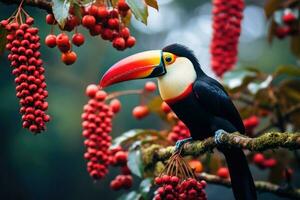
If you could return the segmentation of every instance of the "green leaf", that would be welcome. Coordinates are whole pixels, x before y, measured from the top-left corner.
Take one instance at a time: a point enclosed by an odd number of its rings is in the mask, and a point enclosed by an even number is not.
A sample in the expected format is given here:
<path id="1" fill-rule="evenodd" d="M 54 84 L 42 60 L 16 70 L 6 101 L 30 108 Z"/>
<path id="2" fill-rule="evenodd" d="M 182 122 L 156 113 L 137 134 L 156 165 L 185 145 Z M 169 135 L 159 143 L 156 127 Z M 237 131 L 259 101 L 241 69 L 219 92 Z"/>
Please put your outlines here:
<path id="1" fill-rule="evenodd" d="M 133 143 L 129 149 L 128 154 L 128 158 L 127 165 L 132 173 L 136 175 L 137 176 L 142 178 L 143 174 L 144 166 L 143 166 L 141 150 L 141 141 L 135 141 L 137 142 Z"/>
<path id="2" fill-rule="evenodd" d="M 6 29 L 4 27 L 0 26 L 0 54 L 1 56 L 3 52 L 4 52 L 6 44 L 7 44 L 7 40 L 6 37 L 8 33 Z"/>
<path id="3" fill-rule="evenodd" d="M 148 8 L 144 1 L 142 0 L 126 0 L 127 3 L 136 19 L 140 21 L 146 25 L 147 25 L 148 12 Z"/>
<path id="4" fill-rule="evenodd" d="M 149 6 L 156 9 L 157 10 L 159 10 L 157 0 L 145 0 L 145 3 Z"/>
<path id="5" fill-rule="evenodd" d="M 223 80 L 224 85 L 230 90 L 233 92 L 235 92 L 239 91 L 244 88 L 251 82 L 256 79 L 258 73 L 259 73 L 256 69 L 250 68 L 246 69 L 240 69 L 232 71 L 225 73 Z"/>
<path id="6" fill-rule="evenodd" d="M 123 194 L 123 195 L 118 198 L 117 200 L 140 200 L 141 198 L 141 194 L 140 194 L 135 191 L 131 191 L 133 192 Z"/>
<path id="7" fill-rule="evenodd" d="M 149 193 L 152 186 L 152 183 L 153 179 L 151 178 L 147 178 L 145 179 L 140 183 L 139 190 L 143 198 L 144 199 L 148 199 L 147 196 L 148 198 L 148 193 Z"/>
<path id="8" fill-rule="evenodd" d="M 250 92 L 250 93 L 255 94 L 260 90 L 263 89 L 268 88 L 271 83 L 273 79 L 271 75 L 270 75 L 263 81 L 257 82 L 253 82 L 249 83 L 247 87 Z"/>
<path id="9" fill-rule="evenodd" d="M 114 147 L 120 146 L 126 144 L 127 144 L 136 140 L 141 137 L 156 136 L 160 136 L 159 132 L 155 130 L 136 129 L 133 129 L 126 132 L 125 132 L 121 135 L 113 140 L 111 148 L 116 148 Z"/>
<path id="10" fill-rule="evenodd" d="M 63 28 L 65 25 L 67 18 L 69 14 L 70 5 L 70 1 L 66 0 L 53 0 L 52 8 L 54 16 L 59 25 Z"/>
<path id="11" fill-rule="evenodd" d="M 82 18 L 81 6 L 77 3 L 74 3 L 72 6 L 74 11 L 74 15 L 79 19 L 81 20 Z"/>
<path id="12" fill-rule="evenodd" d="M 276 70 L 273 75 L 274 78 L 279 76 L 282 75 L 286 75 L 299 77 L 300 75 L 300 67 L 288 65 L 289 66 L 282 66 L 276 69 Z"/>

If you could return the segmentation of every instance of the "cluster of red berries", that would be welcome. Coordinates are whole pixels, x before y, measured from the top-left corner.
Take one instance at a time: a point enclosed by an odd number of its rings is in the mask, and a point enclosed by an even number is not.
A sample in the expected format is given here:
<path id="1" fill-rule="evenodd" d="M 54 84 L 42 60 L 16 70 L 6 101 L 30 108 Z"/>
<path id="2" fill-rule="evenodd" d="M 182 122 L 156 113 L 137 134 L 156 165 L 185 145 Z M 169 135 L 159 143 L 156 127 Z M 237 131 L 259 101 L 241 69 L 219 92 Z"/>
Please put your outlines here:
<path id="1" fill-rule="evenodd" d="M 148 116 L 150 112 L 149 108 L 145 105 L 139 105 L 135 107 L 134 108 L 132 111 L 132 115 L 137 119 L 142 119 L 147 116 Z M 148 81 L 147 83 L 146 81 L 143 92 L 152 92 L 156 91 L 157 87 L 155 83 L 151 81 Z"/>
<path id="2" fill-rule="evenodd" d="M 71 31 L 77 26 L 81 25 L 88 29 L 91 36 L 98 36 L 100 35 L 102 39 L 107 40 L 112 42 L 113 47 L 119 50 L 125 50 L 126 48 L 130 48 L 134 46 L 137 40 L 132 36 L 131 37 L 130 31 L 123 21 L 126 17 L 130 15 L 130 9 L 125 0 L 119 0 L 117 4 L 116 8 L 109 9 L 104 5 L 93 4 L 85 7 L 82 7 L 80 11 L 81 11 L 82 19 L 80 20 L 74 13 L 74 9 L 70 7 L 69 15 L 66 21 L 66 23 L 62 30 Z M 48 14 L 45 21 L 49 24 L 57 24 L 52 14 Z M 75 38 L 79 38 L 78 36 L 73 36 L 72 42 Z M 82 41 L 82 36 L 78 40 Z"/>
<path id="3" fill-rule="evenodd" d="M 82 135 L 86 138 L 84 142 L 87 149 L 86 153 L 84 154 L 84 158 L 88 160 L 87 169 L 91 177 L 95 179 L 99 179 L 104 177 L 108 172 L 108 167 L 110 163 L 110 153 L 109 148 L 111 144 L 111 136 L 109 135 L 112 130 L 112 119 L 115 114 L 120 110 L 121 106 L 120 102 L 116 99 L 111 101 L 109 106 L 105 101 L 107 94 L 96 85 L 89 85 L 86 90 L 86 94 L 90 99 L 83 109 L 84 111 L 81 117 L 83 121 L 82 126 L 83 130 Z"/>
<path id="4" fill-rule="evenodd" d="M 229 178 L 230 174 L 229 175 L 229 171 L 227 167 L 220 167 L 217 172 L 217 175 L 221 178 L 225 179 Z"/>
<path id="5" fill-rule="evenodd" d="M 190 132 L 188 128 L 186 126 L 182 121 L 178 120 L 177 124 L 174 125 L 171 131 L 168 135 L 168 140 L 174 142 L 190 137 Z"/>
<path id="6" fill-rule="evenodd" d="M 282 39 L 289 35 L 294 35 L 298 33 L 299 33 L 299 23 L 298 19 L 299 15 L 298 8 L 296 9 L 286 8 L 284 9 L 277 12 L 277 13 L 281 14 L 281 17 L 279 18 L 275 18 L 276 25 L 275 34 L 279 39 Z"/>
<path id="7" fill-rule="evenodd" d="M 57 46 L 59 50 L 60 50 L 62 54 L 61 59 L 66 65 L 70 65 L 74 63 L 77 59 L 77 54 L 73 51 L 72 50 L 71 42 L 68 35 L 64 33 L 60 33 L 60 34 L 56 36 L 57 35 L 51 34 L 47 35 L 45 39 L 45 43 L 48 47 L 53 48 Z M 73 44 L 77 46 L 81 46 L 84 42 L 85 38 L 84 38 L 83 34 L 79 33 L 74 33 L 72 39 L 72 44 Z M 51 15 L 53 14 L 49 14 L 46 16 Z"/>
<path id="8" fill-rule="evenodd" d="M 16 95 L 20 100 L 20 112 L 22 115 L 23 127 L 28 129 L 34 133 L 39 133 L 45 130 L 46 126 L 46 122 L 50 121 L 50 116 L 45 113 L 48 108 L 48 104 L 46 101 L 48 94 L 46 87 L 44 72 L 45 72 L 42 59 L 40 58 L 41 54 L 39 50 L 40 46 L 38 32 L 38 28 L 32 26 L 34 22 L 33 18 L 27 15 L 25 23 L 18 21 L 17 15 L 14 19 L 2 20 L 0 23 L 8 32 L 6 49 L 10 51 L 8 58 L 11 64 L 12 69 L 12 74 L 16 76 L 15 81 L 16 85 Z"/>
<path id="9" fill-rule="evenodd" d="M 194 200 L 205 200 L 207 199 L 206 194 L 204 189 L 206 186 L 206 182 L 204 181 L 200 181 L 200 182 L 192 178 L 190 178 L 181 182 L 180 183 L 180 179 L 176 176 L 172 176 L 164 175 L 165 176 L 155 178 L 155 183 L 160 186 L 155 192 L 155 195 L 154 200 L 171 200 L 176 199 L 183 200 L 187 199 Z"/>
<path id="10" fill-rule="evenodd" d="M 110 185 L 111 189 L 116 190 L 124 189 L 128 189 L 132 187 L 133 182 L 133 178 L 131 175 L 131 173 L 127 165 L 128 152 L 122 149 L 123 148 L 119 146 L 111 150 L 110 154 L 111 156 L 111 164 L 114 166 L 119 166 L 121 169 L 121 174 L 115 177 L 115 179 L 111 181 Z"/>
<path id="11" fill-rule="evenodd" d="M 213 8 L 212 12 L 213 16 L 213 35 L 211 45 L 211 65 L 213 70 L 217 76 L 221 77 L 226 71 L 231 70 L 233 66 L 237 61 L 238 47 L 238 42 L 241 31 L 241 21 L 243 17 L 244 1 L 242 0 L 214 0 L 213 3 Z"/>
<path id="12" fill-rule="evenodd" d="M 267 159 L 262 153 L 256 153 L 253 157 L 253 162 L 259 167 L 263 169 L 265 168 L 269 168 L 274 167 L 277 163 L 276 159 L 272 158 Z"/>
<path id="13" fill-rule="evenodd" d="M 254 115 L 252 116 L 250 116 L 250 117 L 243 120 L 243 123 L 245 127 L 246 132 L 248 135 L 252 135 L 255 128 L 259 125 L 260 121 L 258 117 Z"/>

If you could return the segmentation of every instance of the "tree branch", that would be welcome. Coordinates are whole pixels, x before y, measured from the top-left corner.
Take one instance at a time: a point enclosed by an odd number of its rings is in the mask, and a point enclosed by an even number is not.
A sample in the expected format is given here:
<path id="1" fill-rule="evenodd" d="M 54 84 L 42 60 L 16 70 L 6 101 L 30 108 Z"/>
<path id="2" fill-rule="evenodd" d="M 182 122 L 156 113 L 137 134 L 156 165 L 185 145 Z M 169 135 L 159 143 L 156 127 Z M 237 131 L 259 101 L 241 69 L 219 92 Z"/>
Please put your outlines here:
<path id="1" fill-rule="evenodd" d="M 256 190 L 260 192 L 268 192 L 273 193 L 279 196 L 294 199 L 300 199 L 300 189 L 295 189 L 288 187 L 281 187 L 278 185 L 263 181 L 255 181 Z M 200 180 L 204 180 L 209 183 L 217 184 L 218 185 L 222 185 L 227 187 L 231 187 L 231 183 L 229 179 L 225 179 L 221 178 L 218 176 L 210 174 L 204 173 L 199 174 L 199 176 Z"/>
<path id="2" fill-rule="evenodd" d="M 34 7 L 35 7 L 45 10 L 49 13 L 53 12 L 52 11 L 52 2 L 49 0 L 24 0 L 24 4 L 27 5 Z M 4 3 L 5 4 L 15 4 L 19 5 L 21 2 L 21 0 L 0 0 L 0 2 Z"/>
<path id="3" fill-rule="evenodd" d="M 237 133 L 224 133 L 220 139 L 223 146 L 229 147 L 237 147 L 250 150 L 251 151 L 264 151 L 270 149 L 285 148 L 291 150 L 300 149 L 300 133 L 289 133 L 269 132 L 271 133 L 266 133 L 256 138 L 250 138 L 244 135 Z M 166 160 L 171 156 L 174 151 L 174 146 L 163 148 L 159 145 L 154 144 L 147 148 L 143 149 L 143 161 L 146 166 L 150 166 L 154 164 L 158 161 L 162 161 Z M 215 142 L 213 136 L 202 141 L 197 141 L 187 144 L 183 147 L 181 155 L 185 156 L 186 155 L 198 156 L 208 151 L 211 151 L 218 146 Z"/>

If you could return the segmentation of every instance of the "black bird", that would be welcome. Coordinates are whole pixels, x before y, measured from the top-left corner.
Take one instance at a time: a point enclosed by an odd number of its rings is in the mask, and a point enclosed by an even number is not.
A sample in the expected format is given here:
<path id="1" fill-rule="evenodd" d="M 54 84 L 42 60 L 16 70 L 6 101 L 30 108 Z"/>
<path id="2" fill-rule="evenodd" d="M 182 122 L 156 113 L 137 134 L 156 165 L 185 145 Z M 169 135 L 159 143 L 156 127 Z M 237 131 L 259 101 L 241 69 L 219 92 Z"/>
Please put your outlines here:
<path id="1" fill-rule="evenodd" d="M 201 140 L 213 136 L 220 136 L 223 130 L 229 133 L 238 131 L 244 135 L 245 129 L 239 113 L 221 84 L 203 72 L 197 59 L 191 50 L 182 45 L 176 44 L 172 44 L 160 50 L 147 51 L 130 56 L 118 62 L 107 71 L 101 79 L 100 86 L 105 87 L 119 82 L 136 79 L 158 77 L 158 84 L 161 97 L 172 109 L 181 121 L 182 120 L 189 129 L 193 140 Z M 247 161 L 242 149 L 238 148 L 227 148 L 220 145 L 219 149 L 225 156 L 229 170 L 234 194 L 235 198 L 239 200 L 253 200 L 257 199 L 255 187 L 251 173 L 249 169 Z M 178 141 L 177 147 L 182 145 L 185 141 Z"/>

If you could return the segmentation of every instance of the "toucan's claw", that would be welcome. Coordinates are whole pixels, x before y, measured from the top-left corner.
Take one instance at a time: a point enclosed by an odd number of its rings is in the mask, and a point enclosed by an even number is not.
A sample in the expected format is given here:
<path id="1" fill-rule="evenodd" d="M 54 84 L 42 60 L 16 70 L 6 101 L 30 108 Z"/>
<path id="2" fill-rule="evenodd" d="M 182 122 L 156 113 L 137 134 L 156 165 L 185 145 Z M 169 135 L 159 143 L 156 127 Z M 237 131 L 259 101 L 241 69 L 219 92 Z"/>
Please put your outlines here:
<path id="1" fill-rule="evenodd" d="M 181 139 L 183 140 L 178 140 L 175 145 L 175 152 L 179 152 L 180 150 L 183 146 L 185 144 L 191 141 L 192 141 L 192 137 L 188 137 L 190 138 Z"/>
<path id="2" fill-rule="evenodd" d="M 217 145 L 222 145 L 222 143 L 221 139 L 223 134 L 228 133 L 222 129 L 218 129 L 220 130 L 215 131 L 215 137 L 214 138 Z"/>

